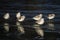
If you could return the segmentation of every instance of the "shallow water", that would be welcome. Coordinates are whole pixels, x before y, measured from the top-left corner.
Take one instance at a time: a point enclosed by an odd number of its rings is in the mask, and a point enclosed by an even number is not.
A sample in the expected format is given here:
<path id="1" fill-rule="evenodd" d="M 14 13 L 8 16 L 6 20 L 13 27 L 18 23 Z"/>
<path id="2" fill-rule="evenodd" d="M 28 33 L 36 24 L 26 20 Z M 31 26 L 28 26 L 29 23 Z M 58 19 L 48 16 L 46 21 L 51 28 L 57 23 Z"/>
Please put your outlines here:
<path id="1" fill-rule="evenodd" d="M 59 26 L 60 26 L 60 24 L 55 24 L 51 22 L 46 22 L 46 23 L 44 23 L 43 25 L 38 25 L 39 24 L 33 23 L 31 20 L 30 22 L 28 21 L 20 23 L 20 22 L 16 21 L 15 22 L 6 22 L 7 21 L 0 23 L 0 38 L 2 40 L 6 39 L 6 40 L 13 40 L 14 39 L 14 40 L 37 40 L 38 39 L 38 40 L 56 40 L 60 38 L 60 27 Z M 39 32 L 36 32 L 37 30 L 43 30 L 42 34 L 40 34 Z M 30 23 L 27 25 L 28 22 Z M 43 35 L 43 37 L 40 36 Z M 12 24 L 11 24 L 12 23 Z M 25 23 L 26 23 L 26 24 Z M 40 31 L 41 32 L 41 31 Z"/>
<path id="2" fill-rule="evenodd" d="M 0 2 L 1 7 L 0 5 L 0 40 L 60 40 L 60 1 L 58 0 L 44 0 L 46 1 L 42 0 L 31 0 L 33 1 L 29 0 L 20 0 L 22 1 L 16 0 L 4 0 L 6 1 L 2 0 Z M 32 20 L 32 16 L 33 18 L 34 16 L 39 14 L 42 13 L 43 15 L 44 20 L 45 18 L 45 23 L 42 25 L 40 25 L 36 24 L 34 20 Z M 26 20 L 25 18 L 24 22 L 19 23 L 21 22 L 17 22 L 16 18 L 16 14 L 17 12 L 21 12 L 21 14 L 26 16 Z M 53 22 L 49 22 L 49 20 L 44 16 L 46 16 L 50 13 L 52 13 L 56 14 L 56 17 L 52 20 L 51 21 Z M 7 11 L 10 15 L 10 18 L 8 20 L 4 20 L 3 17 L 3 16 Z M 37 30 L 40 31 L 44 31 L 42 32 L 37 32 Z M 43 37 L 40 36 L 43 35 Z"/>

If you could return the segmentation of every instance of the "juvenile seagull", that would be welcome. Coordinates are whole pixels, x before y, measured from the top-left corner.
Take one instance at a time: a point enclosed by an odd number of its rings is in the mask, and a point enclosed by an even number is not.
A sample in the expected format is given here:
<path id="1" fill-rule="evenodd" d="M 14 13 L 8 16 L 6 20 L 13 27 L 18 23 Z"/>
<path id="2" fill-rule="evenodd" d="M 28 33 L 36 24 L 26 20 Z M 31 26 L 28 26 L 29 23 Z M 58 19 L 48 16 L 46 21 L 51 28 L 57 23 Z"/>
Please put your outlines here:
<path id="1" fill-rule="evenodd" d="M 17 20 L 21 22 L 22 20 L 23 22 L 25 18 L 24 14 L 22 17 L 19 11 L 16 15 L 17 19 Z"/>
<path id="2" fill-rule="evenodd" d="M 36 21 L 36 23 L 41 25 L 44 24 L 44 18 L 40 18 L 42 19 Z"/>
<path id="3" fill-rule="evenodd" d="M 42 18 L 42 14 L 38 14 L 40 15 L 36 15 L 35 17 L 32 18 L 35 20 L 40 20 Z"/>
<path id="4" fill-rule="evenodd" d="M 50 19 L 51 19 L 55 18 L 55 14 L 49 14 L 47 18 Z"/>
<path id="5" fill-rule="evenodd" d="M 2 17 L 7 20 L 8 18 L 9 20 L 10 15 L 9 17 L 9 13 L 7 13 Z"/>

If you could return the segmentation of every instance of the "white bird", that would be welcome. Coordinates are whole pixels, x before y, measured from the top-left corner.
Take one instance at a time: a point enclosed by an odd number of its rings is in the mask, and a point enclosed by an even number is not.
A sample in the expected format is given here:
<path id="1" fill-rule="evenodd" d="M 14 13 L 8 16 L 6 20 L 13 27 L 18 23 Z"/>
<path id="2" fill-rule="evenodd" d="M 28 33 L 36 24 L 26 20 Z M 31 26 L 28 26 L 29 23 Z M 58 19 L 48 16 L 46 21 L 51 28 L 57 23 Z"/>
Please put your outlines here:
<path id="1" fill-rule="evenodd" d="M 40 15 L 36 15 L 35 17 L 32 18 L 35 20 L 40 20 L 42 18 L 42 14 L 38 14 Z"/>
<path id="2" fill-rule="evenodd" d="M 44 18 L 40 18 L 42 19 L 36 21 L 36 23 L 41 25 L 44 24 Z"/>
<path id="3" fill-rule="evenodd" d="M 26 16 L 20 16 L 22 17 L 18 18 L 18 21 L 21 21 L 19 22 L 24 21 L 25 17 Z"/>
<path id="4" fill-rule="evenodd" d="M 2 17 L 5 19 L 9 19 L 10 15 L 9 17 L 9 13 L 7 13 Z"/>
<path id="5" fill-rule="evenodd" d="M 16 18 L 20 18 L 21 16 L 20 12 L 19 11 L 16 15 Z"/>
<path id="6" fill-rule="evenodd" d="M 55 18 L 55 14 L 49 14 L 47 18 L 50 19 L 51 19 Z"/>
<path id="7" fill-rule="evenodd" d="M 22 17 L 19 11 L 16 15 L 17 19 L 17 20 L 21 22 L 22 20 L 23 22 L 25 18 L 24 14 Z"/>

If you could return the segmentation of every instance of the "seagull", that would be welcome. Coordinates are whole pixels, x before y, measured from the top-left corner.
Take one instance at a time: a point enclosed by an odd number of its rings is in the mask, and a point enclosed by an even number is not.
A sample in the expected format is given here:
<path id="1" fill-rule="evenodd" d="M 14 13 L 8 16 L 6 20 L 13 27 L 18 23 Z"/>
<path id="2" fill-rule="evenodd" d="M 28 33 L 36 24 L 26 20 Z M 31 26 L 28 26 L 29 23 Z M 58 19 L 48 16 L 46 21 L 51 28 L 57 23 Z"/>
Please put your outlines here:
<path id="1" fill-rule="evenodd" d="M 23 14 L 22 17 L 20 12 L 19 11 L 16 15 L 18 21 L 22 22 L 23 20 L 24 22 L 25 17 Z"/>
<path id="2" fill-rule="evenodd" d="M 25 17 L 26 16 L 20 16 L 22 17 L 18 18 L 18 21 L 21 21 L 19 22 L 24 21 Z"/>
<path id="3" fill-rule="evenodd" d="M 10 15 L 9 17 L 9 13 L 7 13 L 2 17 L 7 20 L 8 18 L 9 20 Z"/>
<path id="4" fill-rule="evenodd" d="M 49 14 L 47 18 L 50 19 L 51 19 L 55 18 L 55 14 Z"/>
<path id="5" fill-rule="evenodd" d="M 38 14 L 40 15 L 36 15 L 35 17 L 32 18 L 35 20 L 40 20 L 42 18 L 42 14 Z"/>
<path id="6" fill-rule="evenodd" d="M 36 23 L 41 25 L 44 24 L 44 18 L 40 18 L 42 19 L 36 21 Z"/>

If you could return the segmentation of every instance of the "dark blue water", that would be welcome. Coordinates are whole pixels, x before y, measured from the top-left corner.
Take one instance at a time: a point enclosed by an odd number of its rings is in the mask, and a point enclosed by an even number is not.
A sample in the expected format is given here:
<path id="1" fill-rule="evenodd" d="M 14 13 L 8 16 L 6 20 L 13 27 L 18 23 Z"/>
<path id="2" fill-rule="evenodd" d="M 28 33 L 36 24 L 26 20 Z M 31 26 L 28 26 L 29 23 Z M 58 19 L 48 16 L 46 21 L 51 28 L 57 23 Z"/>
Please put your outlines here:
<path id="1" fill-rule="evenodd" d="M 1 0 L 0 3 L 0 40 L 60 40 L 60 0 Z M 38 35 L 35 30 L 34 27 L 37 27 L 33 25 L 38 25 L 34 23 L 36 22 L 33 20 L 32 21 L 32 17 L 34 17 L 34 16 L 39 14 L 42 13 L 43 15 L 43 16 L 45 19 L 45 23 L 43 25 L 39 26 L 37 26 L 44 30 L 44 36 L 42 39 L 41 36 Z M 18 32 L 17 27 L 19 25 L 16 25 L 17 20 L 16 19 L 16 14 L 17 12 L 21 12 L 21 14 L 26 16 L 26 17 L 25 21 L 21 23 L 21 24 L 24 29 L 25 32 L 22 36 L 21 34 L 20 36 L 21 32 Z M 54 20 L 51 21 L 53 22 L 48 22 L 50 21 L 46 18 L 44 16 L 47 16 L 49 14 L 52 13 L 56 14 L 56 18 L 55 16 Z M 3 17 L 4 14 L 8 12 L 9 14 L 10 12 L 10 19 L 8 20 L 4 20 Z M 4 23 L 8 23 L 9 25 L 9 30 L 7 33 L 6 30 L 4 28 Z M 48 24 L 52 24 L 52 26 L 51 26 Z M 8 25 L 7 24 L 7 26 L 8 26 Z M 19 35 L 18 35 L 18 34 L 19 34 Z"/>
<path id="2" fill-rule="evenodd" d="M 45 21 L 45 24 L 41 25 L 41 26 L 35 23 L 34 24 L 31 20 L 30 23 L 28 20 L 25 24 L 25 22 L 19 23 L 19 25 L 16 24 L 17 20 L 16 22 L 5 22 L 7 21 L 0 23 L 0 40 L 5 40 L 3 39 L 10 40 L 38 40 L 36 39 L 41 40 L 56 40 L 60 38 L 60 27 L 59 26 L 60 24 L 55 24 L 51 22 L 50 23 L 48 22 L 46 23 Z M 41 36 L 39 36 L 37 32 L 36 32 L 34 27 L 39 28 L 41 28 L 39 30 L 43 29 L 42 30 L 44 31 L 44 35 L 42 39 Z M 26 33 L 20 34 L 22 33 L 18 31 L 17 27 L 23 27 L 25 32 Z M 9 27 L 9 31 L 5 31 L 7 30 L 3 27 L 5 26 L 6 28 L 8 26 Z M 6 23 L 9 25 L 4 25 Z M 48 25 L 51 24 L 53 25 Z"/>

